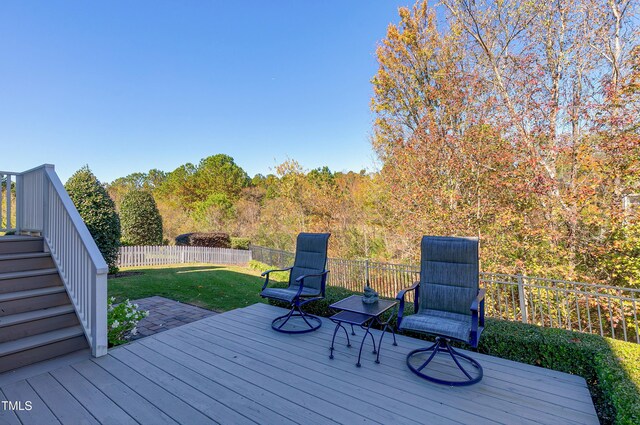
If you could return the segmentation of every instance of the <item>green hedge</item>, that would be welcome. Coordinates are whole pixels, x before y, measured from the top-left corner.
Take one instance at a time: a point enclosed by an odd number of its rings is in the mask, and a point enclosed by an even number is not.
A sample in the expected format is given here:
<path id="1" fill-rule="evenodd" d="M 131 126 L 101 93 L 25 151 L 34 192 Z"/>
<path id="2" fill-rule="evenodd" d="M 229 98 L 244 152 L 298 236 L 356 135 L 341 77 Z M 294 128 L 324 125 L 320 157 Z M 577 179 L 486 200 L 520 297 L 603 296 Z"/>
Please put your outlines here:
<path id="1" fill-rule="evenodd" d="M 539 366 L 581 376 L 586 379 L 601 423 L 606 424 L 640 424 L 640 345 L 606 338 L 595 335 L 498 320 L 487 319 L 486 328 L 482 336 L 478 350 L 483 353 L 520 362 Z"/>
<path id="2" fill-rule="evenodd" d="M 492 319 L 487 319 L 478 349 L 481 353 L 581 376 L 587 381 L 601 424 L 610 424 L 623 425 L 640 424 L 640 345 L 606 338 L 595 335 Z M 355 293 L 346 289 L 337 287 L 327 287 L 325 299 L 305 305 L 305 310 L 312 314 L 327 317 L 333 314 L 328 305 Z M 261 271 L 271 268 L 261 263 L 252 260 L 251 267 Z M 269 299 L 270 304 L 286 308 L 288 304 Z M 408 302 L 405 306 L 405 314 L 411 314 L 414 305 Z M 274 279 L 283 282 L 287 280 L 287 274 L 280 274 Z M 410 336 L 426 339 L 431 337 L 412 333 Z"/>
<path id="3" fill-rule="evenodd" d="M 231 237 L 230 240 L 231 249 L 234 249 L 249 250 L 250 240 L 249 238 L 235 237 Z"/>
<path id="4" fill-rule="evenodd" d="M 178 235 L 175 239 L 175 244 L 179 246 L 196 246 L 201 247 L 224 248 L 231 248 L 231 238 L 227 233 L 221 232 L 211 232 L 207 233 L 203 232 L 197 232 L 195 233 L 189 233 Z"/>

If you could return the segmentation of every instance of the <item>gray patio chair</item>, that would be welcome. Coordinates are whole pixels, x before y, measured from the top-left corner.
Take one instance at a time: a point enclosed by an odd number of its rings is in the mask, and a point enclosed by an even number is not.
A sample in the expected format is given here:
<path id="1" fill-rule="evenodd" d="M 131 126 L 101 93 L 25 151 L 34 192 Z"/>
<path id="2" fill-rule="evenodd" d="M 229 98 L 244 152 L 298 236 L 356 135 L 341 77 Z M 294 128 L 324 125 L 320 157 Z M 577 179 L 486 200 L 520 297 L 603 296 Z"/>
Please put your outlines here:
<path id="1" fill-rule="evenodd" d="M 290 303 L 291 309 L 288 314 L 277 318 L 272 321 L 272 328 L 277 331 L 287 333 L 301 333 L 310 332 L 320 328 L 322 323 L 321 319 L 302 310 L 302 306 L 310 302 L 323 299 L 325 295 L 326 280 L 328 272 L 326 268 L 329 233 L 320 234 L 306 233 L 300 233 L 297 238 L 296 251 L 294 265 L 288 268 L 279 270 L 270 270 L 261 274 L 266 279 L 260 295 L 264 298 L 274 299 Z M 289 271 L 289 280 L 287 288 L 269 288 L 269 274 L 275 271 Z M 284 328 L 291 318 L 301 318 L 300 324 L 302 328 L 292 329 Z"/>
<path id="2" fill-rule="evenodd" d="M 421 243 L 421 260 L 420 281 L 398 293 L 397 298 L 400 302 L 398 317 L 398 326 L 401 331 L 410 331 L 429 334 L 436 336 L 435 343 L 429 347 L 413 350 L 407 355 L 406 362 L 411 371 L 424 379 L 441 384 L 460 386 L 475 384 L 482 379 L 483 371 L 481 365 L 471 357 L 456 350 L 450 344 L 450 340 L 462 341 L 476 348 L 484 326 L 484 289 L 479 289 L 479 275 L 478 238 L 440 237 L 424 236 Z M 447 353 L 464 376 L 461 380 L 444 380 L 442 373 L 448 373 L 444 366 L 428 374 L 423 371 L 438 353 Z M 415 314 L 403 317 L 405 296 L 409 291 L 415 291 L 414 298 Z M 471 374 L 463 364 L 470 365 L 476 370 L 476 374 Z M 435 377 L 433 372 L 441 375 Z"/>

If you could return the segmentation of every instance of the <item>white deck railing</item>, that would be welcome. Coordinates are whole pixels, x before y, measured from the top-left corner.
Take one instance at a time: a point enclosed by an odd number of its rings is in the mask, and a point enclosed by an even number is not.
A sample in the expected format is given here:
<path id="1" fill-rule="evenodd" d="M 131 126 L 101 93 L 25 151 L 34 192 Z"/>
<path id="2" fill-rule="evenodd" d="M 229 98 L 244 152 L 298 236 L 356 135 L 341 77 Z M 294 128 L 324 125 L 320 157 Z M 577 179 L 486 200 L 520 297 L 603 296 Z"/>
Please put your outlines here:
<path id="1" fill-rule="evenodd" d="M 54 165 L 44 165 L 21 173 L 0 172 L 0 176 L 13 176 L 15 180 L 15 226 L 7 219 L 7 225 L 1 231 L 13 231 L 17 234 L 24 233 L 38 233 L 43 236 L 46 247 L 51 253 L 81 323 L 94 356 L 101 356 L 107 353 L 107 279 L 108 267 L 92 237 L 54 170 Z M 6 194 L 6 217 L 10 217 L 12 196 Z"/>

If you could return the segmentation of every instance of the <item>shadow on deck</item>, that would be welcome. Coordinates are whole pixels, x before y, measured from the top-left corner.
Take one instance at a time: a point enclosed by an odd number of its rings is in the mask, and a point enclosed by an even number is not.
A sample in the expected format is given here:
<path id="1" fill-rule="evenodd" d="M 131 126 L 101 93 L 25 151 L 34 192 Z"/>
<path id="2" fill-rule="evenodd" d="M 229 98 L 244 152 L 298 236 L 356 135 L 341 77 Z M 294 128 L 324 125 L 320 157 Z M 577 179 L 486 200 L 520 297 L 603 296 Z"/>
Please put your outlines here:
<path id="1" fill-rule="evenodd" d="M 82 361 L 0 387 L 0 399 L 14 401 L 31 401 L 33 409 L 13 412 L 0 410 L 0 423 L 20 424 L 81 423 L 284 424 L 363 424 L 367 423 L 398 424 L 500 423 L 597 424 L 598 420 L 584 378 L 470 352 L 484 366 L 484 378 L 478 385 L 456 388 L 432 384 L 413 375 L 405 365 L 407 351 L 425 345 L 424 341 L 398 336 L 398 347 L 392 346 L 390 337 L 383 342 L 380 364 L 375 364 L 371 351 L 363 352 L 362 368 L 356 368 L 357 347 L 345 348 L 344 334 L 338 334 L 334 360 L 328 359 L 333 324 L 326 319 L 319 331 L 301 335 L 286 335 L 273 332 L 269 322 L 285 310 L 264 304 L 255 305 L 210 317 L 113 349 L 106 357 Z"/>

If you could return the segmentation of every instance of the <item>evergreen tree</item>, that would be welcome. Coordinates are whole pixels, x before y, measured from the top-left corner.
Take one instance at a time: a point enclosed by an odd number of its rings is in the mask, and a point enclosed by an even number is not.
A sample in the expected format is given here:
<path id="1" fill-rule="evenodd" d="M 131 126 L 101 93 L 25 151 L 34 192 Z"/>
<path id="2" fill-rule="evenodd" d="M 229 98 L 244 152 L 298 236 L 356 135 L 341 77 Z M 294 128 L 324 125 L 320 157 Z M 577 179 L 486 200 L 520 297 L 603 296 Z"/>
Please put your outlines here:
<path id="1" fill-rule="evenodd" d="M 72 175 L 66 184 L 65 188 L 95 241 L 109 267 L 109 273 L 117 272 L 117 261 L 121 234 L 120 221 L 113 201 L 108 195 L 106 190 L 89 168 L 85 166 Z"/>
<path id="2" fill-rule="evenodd" d="M 131 190 L 123 198 L 120 210 L 120 215 L 122 227 L 122 244 L 127 245 L 161 245 L 163 233 L 162 219 L 153 196 L 150 192 L 143 190 Z"/>

